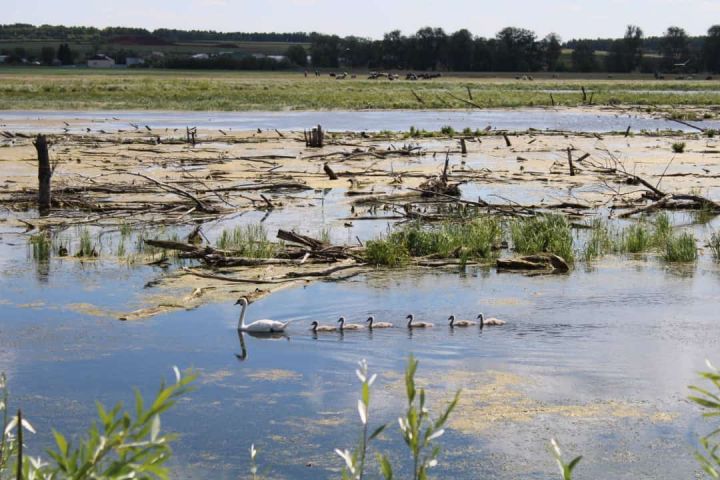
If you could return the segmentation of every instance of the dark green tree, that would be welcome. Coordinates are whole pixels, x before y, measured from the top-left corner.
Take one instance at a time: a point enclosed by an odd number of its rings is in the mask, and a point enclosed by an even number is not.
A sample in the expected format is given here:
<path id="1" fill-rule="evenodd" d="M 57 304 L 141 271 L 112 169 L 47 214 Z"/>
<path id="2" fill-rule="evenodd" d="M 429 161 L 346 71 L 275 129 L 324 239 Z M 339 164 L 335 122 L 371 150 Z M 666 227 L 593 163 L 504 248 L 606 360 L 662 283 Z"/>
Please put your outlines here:
<path id="1" fill-rule="evenodd" d="M 671 70 L 675 64 L 682 63 L 689 60 L 690 53 L 688 37 L 684 29 L 675 26 L 671 26 L 667 30 L 661 40 L 661 52 L 663 57 L 662 66 L 664 69 Z"/>
<path id="2" fill-rule="evenodd" d="M 542 60 L 535 33 L 529 30 L 512 27 L 506 27 L 496 35 L 497 46 L 495 67 L 502 71 L 532 71 L 539 70 L 542 65 Z"/>
<path id="3" fill-rule="evenodd" d="M 609 71 L 618 72 L 631 72 L 637 69 L 640 65 L 642 61 L 643 33 L 639 26 L 632 25 L 628 25 L 623 39 L 614 41 L 611 47 L 610 53 L 607 59 L 607 67 Z"/>
<path id="4" fill-rule="evenodd" d="M 448 42 L 448 65 L 451 70 L 458 71 L 471 71 L 474 59 L 474 40 L 472 34 L 466 29 L 462 29 L 450 35 Z"/>
<path id="5" fill-rule="evenodd" d="M 720 73 L 720 25 L 713 25 L 708 31 L 703 48 L 703 55 L 705 67 L 709 72 Z"/>
<path id="6" fill-rule="evenodd" d="M 317 67 L 330 67 L 335 68 L 339 66 L 340 48 L 340 38 L 335 35 L 325 35 L 314 33 L 311 36 L 311 46 L 310 50 L 312 58 L 313 65 Z"/>
<path id="7" fill-rule="evenodd" d="M 41 62 L 46 65 L 51 65 L 53 61 L 54 61 L 56 57 L 54 48 L 50 46 L 45 46 L 41 48 L 40 55 Z"/>
<path id="8" fill-rule="evenodd" d="M 60 61 L 62 65 L 70 65 L 74 64 L 75 57 L 68 44 L 64 43 L 59 46 L 57 53 L 57 57 Z"/>
<path id="9" fill-rule="evenodd" d="M 299 66 L 303 67 L 307 66 L 307 53 L 305 49 L 302 45 L 292 45 L 287 49 L 285 54 L 292 63 Z"/>
<path id="10" fill-rule="evenodd" d="M 541 45 L 545 60 L 545 65 L 548 71 L 556 71 L 560 56 L 562 52 L 561 41 L 560 37 L 555 33 L 549 33 L 543 40 Z"/>
<path id="11" fill-rule="evenodd" d="M 598 66 L 596 61 L 595 52 L 592 43 L 588 41 L 577 41 L 571 56 L 572 66 L 573 70 L 579 72 L 592 72 L 597 70 Z"/>

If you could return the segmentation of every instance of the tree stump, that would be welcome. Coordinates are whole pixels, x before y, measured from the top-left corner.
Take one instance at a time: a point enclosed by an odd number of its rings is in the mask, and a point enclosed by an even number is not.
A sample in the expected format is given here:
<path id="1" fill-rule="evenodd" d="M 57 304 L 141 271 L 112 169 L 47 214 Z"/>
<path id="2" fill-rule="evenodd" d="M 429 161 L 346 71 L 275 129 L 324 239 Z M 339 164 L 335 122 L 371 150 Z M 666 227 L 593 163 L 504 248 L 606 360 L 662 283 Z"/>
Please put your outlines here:
<path id="1" fill-rule="evenodd" d="M 306 131 L 304 132 L 306 147 L 313 148 L 322 148 L 324 144 L 324 133 L 321 126 L 319 125 L 315 128 L 314 128 L 309 132 Z"/>
<path id="2" fill-rule="evenodd" d="M 38 207 L 40 215 L 48 215 L 51 203 L 51 185 L 52 169 L 50 164 L 47 141 L 45 135 L 38 134 L 34 145 L 37 151 L 38 163 L 38 179 L 39 183 L 38 196 Z"/>

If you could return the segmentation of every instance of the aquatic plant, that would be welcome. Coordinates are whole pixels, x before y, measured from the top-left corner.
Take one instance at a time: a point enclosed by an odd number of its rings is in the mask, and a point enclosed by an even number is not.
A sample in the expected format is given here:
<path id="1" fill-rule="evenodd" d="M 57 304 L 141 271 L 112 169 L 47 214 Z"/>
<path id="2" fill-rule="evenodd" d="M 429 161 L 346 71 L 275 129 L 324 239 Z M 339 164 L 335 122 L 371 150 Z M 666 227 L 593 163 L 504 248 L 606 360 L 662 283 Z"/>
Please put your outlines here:
<path id="1" fill-rule="evenodd" d="M 79 242 L 79 248 L 75 255 L 77 257 L 97 257 L 98 253 L 93 242 L 90 232 L 87 228 L 83 228 L 80 233 Z"/>
<path id="2" fill-rule="evenodd" d="M 716 261 L 720 261 L 720 232 L 713 232 L 711 235 L 707 245 L 710 249 L 715 260 Z"/>
<path id="3" fill-rule="evenodd" d="M 32 256 L 35 261 L 44 262 L 49 260 L 52 249 L 52 241 L 49 235 L 43 232 L 44 233 L 35 234 L 30 237 L 29 241 L 32 251 Z"/>
<path id="4" fill-rule="evenodd" d="M 260 224 L 252 224 L 254 225 L 237 226 L 231 229 L 224 229 L 216 242 L 217 247 L 224 250 L 229 250 L 240 255 L 251 258 L 269 258 L 274 256 L 277 250 L 276 245 L 269 241 L 267 237 L 267 232 L 264 226 Z"/>
<path id="5" fill-rule="evenodd" d="M 119 225 L 120 234 L 122 238 L 125 238 L 129 237 L 132 233 L 132 229 L 131 225 L 124 221 L 121 221 Z"/>
<path id="6" fill-rule="evenodd" d="M 447 125 L 441 127 L 440 132 L 441 134 L 446 135 L 451 137 L 455 135 L 455 129 L 451 126 Z"/>
<path id="7" fill-rule="evenodd" d="M 554 457 L 557 463 L 561 473 L 562 480 L 572 480 L 572 473 L 573 471 L 581 460 L 582 456 L 575 457 L 574 459 L 567 463 L 563 459 L 561 450 L 558 444 L 555 439 L 551 439 L 551 450 Z"/>
<path id="8" fill-rule="evenodd" d="M 150 479 L 169 479 L 169 470 L 165 465 L 172 455 L 170 444 L 176 436 L 161 433 L 160 415 L 169 409 L 184 395 L 193 390 L 191 385 L 196 376 L 189 371 L 184 377 L 175 366 L 176 383 L 168 386 L 163 382 L 154 399 L 147 406 L 142 395 L 136 390 L 134 414 L 124 410 L 120 403 L 108 411 L 100 402 L 96 405 L 100 422 L 91 424 L 85 436 L 77 440 L 77 446 L 73 446 L 62 433 L 53 431 L 56 447 L 47 451 L 51 458 L 47 461 L 23 455 L 20 446 L 21 428 L 34 433 L 32 425 L 19 415 L 8 420 L 7 409 L 7 394 L 4 375 L 0 376 L 0 389 L 3 393 L 1 408 L 3 415 L 3 436 L 0 445 L 0 479 L 6 471 L 20 470 L 15 478 L 32 479 L 80 479 L 93 478 L 116 479 L 141 478 Z M 14 429 L 18 434 L 16 439 L 12 434 Z"/>
<path id="9" fill-rule="evenodd" d="M 604 220 L 597 218 L 591 222 L 589 233 L 589 237 L 586 242 L 583 252 L 583 258 L 587 261 L 603 256 L 615 250 L 616 246 L 615 238 L 608 225 Z"/>
<path id="10" fill-rule="evenodd" d="M 708 389 L 693 385 L 689 387 L 695 394 L 688 397 L 694 403 L 705 409 L 704 418 L 717 418 L 720 414 L 720 371 L 716 368 L 708 361 L 706 361 L 709 370 L 704 372 L 700 372 L 699 375 L 702 379 L 706 380 L 714 387 L 712 392 Z M 703 469 L 711 478 L 720 479 L 720 456 L 718 453 L 720 450 L 720 428 L 714 427 L 713 431 L 699 439 L 701 450 L 696 452 L 695 456 Z"/>
<path id="11" fill-rule="evenodd" d="M 645 223 L 638 223 L 626 228 L 622 233 L 622 240 L 620 244 L 620 251 L 630 253 L 638 253 L 647 251 L 652 244 L 652 235 Z"/>
<path id="12" fill-rule="evenodd" d="M 362 480 L 366 467 L 367 453 L 370 442 L 376 438 L 386 428 L 386 424 L 381 425 L 376 428 L 369 434 L 368 424 L 370 419 L 370 397 L 371 387 L 377 377 L 377 374 L 369 375 L 367 362 L 364 359 L 359 362 L 359 367 L 356 371 L 357 376 L 361 382 L 361 395 L 357 402 L 358 412 L 362 426 L 359 444 L 351 453 L 348 449 L 342 450 L 336 448 L 335 452 L 344 460 L 345 464 L 343 468 L 342 477 L 348 480 L 353 479 Z"/>
<path id="13" fill-rule="evenodd" d="M 684 232 L 679 235 L 667 237 L 665 251 L 663 255 L 663 259 L 668 262 L 694 262 L 697 258 L 697 247 L 695 238 L 693 234 L 689 232 Z"/>
<path id="14" fill-rule="evenodd" d="M 409 255 L 404 246 L 387 237 L 382 237 L 377 239 L 367 241 L 365 246 L 364 257 L 366 262 L 372 265 L 377 266 L 399 267 L 407 262 Z"/>
<path id="15" fill-rule="evenodd" d="M 686 143 L 684 142 L 676 142 L 672 144 L 672 149 L 674 153 L 684 153 L 686 147 Z"/>
<path id="16" fill-rule="evenodd" d="M 570 263 L 574 262 L 573 240 L 569 222 L 564 216 L 555 214 L 547 214 L 513 221 L 511 225 L 511 236 L 514 248 L 518 253 L 527 254 L 550 253 L 560 256 Z"/>

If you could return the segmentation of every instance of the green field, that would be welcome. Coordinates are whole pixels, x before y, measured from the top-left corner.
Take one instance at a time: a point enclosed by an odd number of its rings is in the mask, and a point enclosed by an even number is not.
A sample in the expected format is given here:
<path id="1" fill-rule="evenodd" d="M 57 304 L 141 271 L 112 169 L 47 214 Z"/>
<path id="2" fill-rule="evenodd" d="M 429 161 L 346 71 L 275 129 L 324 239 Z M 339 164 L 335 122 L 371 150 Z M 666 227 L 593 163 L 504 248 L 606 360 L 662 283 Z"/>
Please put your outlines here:
<path id="1" fill-rule="evenodd" d="M 447 109 L 468 108 L 468 87 L 475 105 L 488 108 L 536 106 L 550 106 L 552 96 L 556 105 L 575 106 L 584 104 L 580 87 L 585 87 L 594 104 L 642 106 L 653 109 L 683 106 L 710 107 L 720 105 L 720 80 L 671 80 L 659 81 L 627 77 L 610 79 L 591 76 L 584 78 L 537 78 L 533 81 L 486 75 L 459 75 L 426 81 L 410 81 L 366 80 L 366 72 L 358 72 L 358 79 L 334 80 L 327 75 L 305 78 L 301 72 L 249 72 L 138 70 L 128 69 L 104 70 L 37 68 L 0 68 L 0 109 L 103 109 L 238 110 L 337 109 Z"/>

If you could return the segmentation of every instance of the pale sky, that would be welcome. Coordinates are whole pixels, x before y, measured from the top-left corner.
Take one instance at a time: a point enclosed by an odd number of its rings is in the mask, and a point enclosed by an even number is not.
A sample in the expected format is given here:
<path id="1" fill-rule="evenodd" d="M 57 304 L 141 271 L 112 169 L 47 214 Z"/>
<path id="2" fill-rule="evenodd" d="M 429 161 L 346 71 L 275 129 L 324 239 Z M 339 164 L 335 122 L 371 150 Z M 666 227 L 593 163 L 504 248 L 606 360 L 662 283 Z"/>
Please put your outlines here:
<path id="1" fill-rule="evenodd" d="M 148 28 L 171 28 L 228 31 L 311 31 L 379 38 L 386 32 L 397 28 L 408 34 L 426 25 L 443 27 L 448 33 L 465 27 L 478 36 L 492 36 L 506 25 L 533 29 L 540 38 L 550 32 L 557 32 L 566 40 L 574 38 L 619 37 L 627 24 L 637 24 L 649 35 L 660 35 L 670 25 L 682 26 L 692 35 L 704 34 L 713 23 L 720 23 L 720 0 L 484 0 L 265 0 L 0 0 L 0 24 L 8 23 L 55 24 L 93 26 L 132 26 Z"/>

